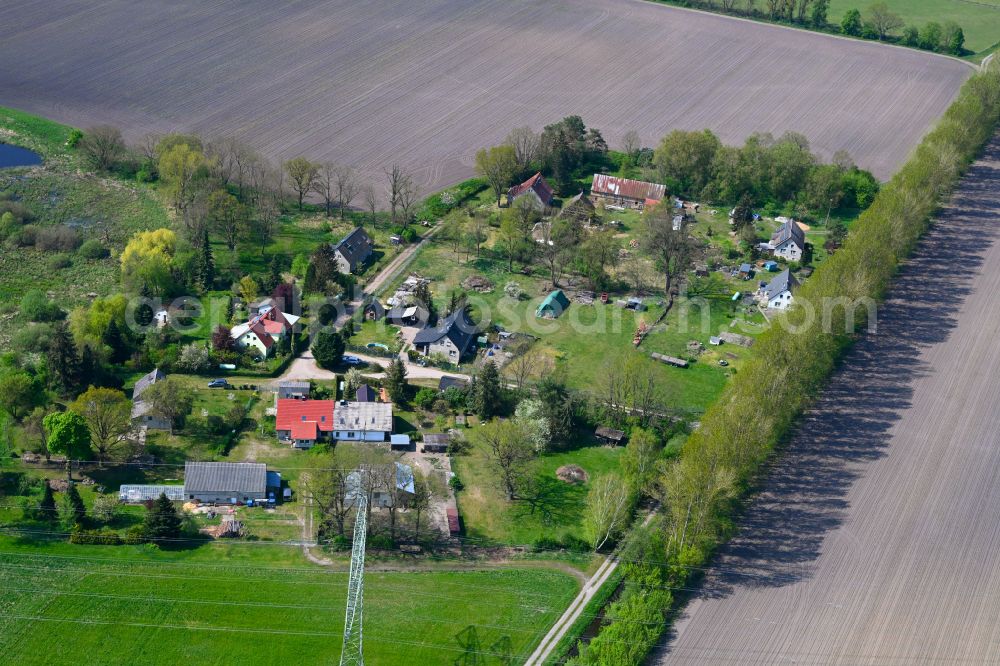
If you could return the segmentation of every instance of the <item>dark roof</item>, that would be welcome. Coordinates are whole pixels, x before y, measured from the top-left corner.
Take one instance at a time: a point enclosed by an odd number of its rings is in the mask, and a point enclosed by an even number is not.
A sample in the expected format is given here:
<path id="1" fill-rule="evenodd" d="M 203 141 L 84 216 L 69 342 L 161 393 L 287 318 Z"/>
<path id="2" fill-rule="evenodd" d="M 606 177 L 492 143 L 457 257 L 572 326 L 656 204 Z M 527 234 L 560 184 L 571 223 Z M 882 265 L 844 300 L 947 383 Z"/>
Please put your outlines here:
<path id="1" fill-rule="evenodd" d="M 458 349 L 460 353 L 464 352 L 474 337 L 476 332 L 474 324 L 470 321 L 464 309 L 459 309 L 448 316 L 435 327 L 426 327 L 418 331 L 414 339 L 414 345 L 426 345 L 436 343 L 447 336 Z"/>
<path id="2" fill-rule="evenodd" d="M 789 269 L 787 269 L 776 275 L 774 279 L 766 286 L 765 294 L 768 301 L 787 290 L 789 291 L 798 286 L 798 282 L 791 274 Z"/>
<path id="3" fill-rule="evenodd" d="M 566 202 L 558 213 L 557 217 L 563 216 L 564 214 L 576 216 L 588 216 L 596 209 L 591 200 L 582 191 Z"/>
<path id="4" fill-rule="evenodd" d="M 263 493 L 266 488 L 266 465 L 261 463 L 190 462 L 185 463 L 185 494 L 199 493 L 203 492 L 210 493 Z"/>
<path id="5" fill-rule="evenodd" d="M 451 440 L 450 435 L 437 433 L 428 433 L 423 435 L 423 440 L 424 444 L 435 446 L 449 445 Z"/>
<path id="6" fill-rule="evenodd" d="M 467 387 L 468 381 L 461 378 L 444 375 L 439 380 L 439 390 L 444 391 L 452 387 L 461 389 Z"/>
<path id="7" fill-rule="evenodd" d="M 364 306 L 364 312 L 373 311 L 378 319 L 385 315 L 385 308 L 379 300 L 373 299 Z"/>
<path id="8" fill-rule="evenodd" d="M 357 402 L 375 402 L 375 392 L 371 387 L 366 384 L 362 384 L 358 389 L 356 393 L 356 398 Z"/>
<path id="9" fill-rule="evenodd" d="M 794 240 L 800 248 L 804 248 L 805 244 L 805 237 L 804 232 L 799 224 L 793 220 L 789 220 L 778 228 L 773 235 L 771 241 L 772 245 L 776 248 L 790 240 Z"/>
<path id="10" fill-rule="evenodd" d="M 137 398 L 151 385 L 158 381 L 161 381 L 165 379 L 166 375 L 157 368 L 140 378 L 135 384 L 133 391 L 133 401 Z"/>
<path id="11" fill-rule="evenodd" d="M 621 441 L 624 437 L 625 433 L 623 431 L 610 428 L 606 426 L 599 426 L 595 431 L 595 435 L 600 438 L 607 439 L 613 441 Z"/>
<path id="12" fill-rule="evenodd" d="M 510 199 L 515 199 L 529 191 L 534 191 L 544 205 L 549 205 L 553 197 L 553 191 L 539 171 L 530 178 L 522 183 L 509 188 L 507 195 Z"/>
<path id="13" fill-rule="evenodd" d="M 370 237 L 362 227 L 357 227 L 334 246 L 334 249 L 343 255 L 348 262 L 353 266 L 363 261 L 371 254 L 373 243 Z"/>
<path id="14" fill-rule="evenodd" d="M 665 195 L 665 185 L 612 176 L 605 174 L 594 174 L 591 191 L 594 194 L 645 201 L 649 200 L 658 201 L 663 199 Z"/>

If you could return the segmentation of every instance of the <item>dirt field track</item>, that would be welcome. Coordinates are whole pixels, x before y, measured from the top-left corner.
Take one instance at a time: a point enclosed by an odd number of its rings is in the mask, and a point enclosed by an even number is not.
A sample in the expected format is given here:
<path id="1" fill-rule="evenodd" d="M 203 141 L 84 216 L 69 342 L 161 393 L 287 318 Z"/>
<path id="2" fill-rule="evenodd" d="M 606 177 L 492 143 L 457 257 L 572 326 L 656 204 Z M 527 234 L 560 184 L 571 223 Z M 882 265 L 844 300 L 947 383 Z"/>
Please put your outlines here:
<path id="1" fill-rule="evenodd" d="M 879 314 L 879 333 L 857 345 L 774 469 L 765 494 L 751 506 L 740 533 L 708 577 L 703 596 L 690 604 L 669 647 L 653 662 L 665 664 L 832 664 L 843 665 L 1000 664 L 1000 391 L 997 340 L 1000 318 L 995 298 L 1000 288 L 1000 141 L 995 138 L 898 281 L 891 301 Z"/>
<path id="2" fill-rule="evenodd" d="M 272 157 L 285 158 L 299 154 L 353 164 L 373 175 L 394 159 L 414 169 L 425 188 L 440 187 L 470 175 L 474 149 L 498 141 L 515 125 L 541 126 L 574 112 L 602 131 L 612 145 L 633 127 L 650 146 L 671 128 L 711 128 L 732 143 L 755 131 L 801 131 L 823 155 L 843 148 L 880 177 L 888 177 L 947 105 L 970 70 L 965 64 L 925 54 L 685 11 L 633 0 L 373 0 L 361 3 L 344 0 L 92 1 L 76 0 L 6 0 L 0 4 L 0 105 L 13 106 L 81 126 L 110 121 L 134 136 L 153 130 L 188 129 L 210 134 L 239 133 Z"/>

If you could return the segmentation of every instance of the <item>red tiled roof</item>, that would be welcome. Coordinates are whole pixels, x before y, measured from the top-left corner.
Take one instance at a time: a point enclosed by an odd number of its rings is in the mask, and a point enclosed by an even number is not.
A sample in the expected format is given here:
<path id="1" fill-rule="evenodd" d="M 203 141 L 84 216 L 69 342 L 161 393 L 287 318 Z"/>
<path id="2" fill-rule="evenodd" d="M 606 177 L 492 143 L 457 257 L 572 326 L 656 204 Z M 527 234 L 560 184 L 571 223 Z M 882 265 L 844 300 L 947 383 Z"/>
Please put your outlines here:
<path id="1" fill-rule="evenodd" d="M 291 426 L 290 435 L 293 440 L 316 440 L 318 435 L 318 426 L 316 421 L 294 421 Z"/>
<path id="2" fill-rule="evenodd" d="M 591 191 L 594 194 L 637 200 L 644 200 L 648 199 L 661 200 L 665 195 L 665 185 L 617 177 L 604 174 L 594 174 Z"/>
<path id="3" fill-rule="evenodd" d="M 293 430 L 294 425 L 313 421 L 320 432 L 331 432 L 333 428 L 333 419 L 335 400 L 303 400 L 291 398 L 292 399 L 279 399 L 277 404 L 276 425 L 276 430 Z"/>
<path id="4" fill-rule="evenodd" d="M 277 335 L 279 336 L 283 334 L 285 329 L 285 325 L 277 321 L 265 320 L 262 323 L 265 331 L 271 335 Z"/>
<path id="5" fill-rule="evenodd" d="M 508 196 L 512 199 L 514 199 L 530 190 L 534 191 L 546 206 L 552 201 L 553 191 L 539 171 L 526 181 L 518 185 L 511 187 L 508 191 Z"/>
<path id="6" fill-rule="evenodd" d="M 274 340 L 267 331 L 265 325 L 258 321 L 253 323 L 252 323 L 249 330 L 255 334 L 259 338 L 266 348 L 270 348 L 274 344 Z"/>

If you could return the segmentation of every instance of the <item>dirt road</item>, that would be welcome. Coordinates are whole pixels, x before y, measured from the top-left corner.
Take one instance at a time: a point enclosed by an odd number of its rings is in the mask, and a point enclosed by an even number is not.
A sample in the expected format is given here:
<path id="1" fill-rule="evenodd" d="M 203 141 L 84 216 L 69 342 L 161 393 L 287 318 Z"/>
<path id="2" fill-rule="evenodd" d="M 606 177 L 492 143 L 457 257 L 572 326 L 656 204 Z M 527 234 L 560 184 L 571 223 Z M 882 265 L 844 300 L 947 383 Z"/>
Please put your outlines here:
<path id="1" fill-rule="evenodd" d="M 901 272 L 889 303 L 880 309 L 878 333 L 863 340 L 852 351 L 775 466 L 764 493 L 750 506 L 739 534 L 709 573 L 702 595 L 689 606 L 668 647 L 653 661 L 665 664 L 996 664 L 1000 662 L 1000 383 L 1000 356 L 997 352 L 1000 329 L 1000 140 L 994 140 L 983 159 L 978 161 L 914 258 Z"/>

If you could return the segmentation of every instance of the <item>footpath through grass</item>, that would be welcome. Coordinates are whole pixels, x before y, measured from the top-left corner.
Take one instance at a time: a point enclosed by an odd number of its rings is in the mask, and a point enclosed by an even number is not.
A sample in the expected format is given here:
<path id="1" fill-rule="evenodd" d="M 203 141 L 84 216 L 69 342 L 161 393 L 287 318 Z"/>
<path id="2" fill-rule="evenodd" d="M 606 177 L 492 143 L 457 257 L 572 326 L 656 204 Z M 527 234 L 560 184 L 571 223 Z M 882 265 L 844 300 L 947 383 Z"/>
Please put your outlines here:
<path id="1" fill-rule="evenodd" d="M 340 655 L 347 576 L 306 564 L 296 548 L 261 545 L 210 546 L 188 551 L 166 552 L 150 547 L 86 547 L 63 544 L 26 544 L 0 536 L 0 652 L 5 663 L 34 664 L 72 663 L 219 664 L 335 663 Z M 372 664 L 451 664 L 464 653 L 456 636 L 472 624 L 482 652 L 500 654 L 507 636 L 515 661 L 521 661 L 577 592 L 577 582 L 567 574 L 540 569 L 456 572 L 368 573 L 365 583 L 365 662 Z"/>

